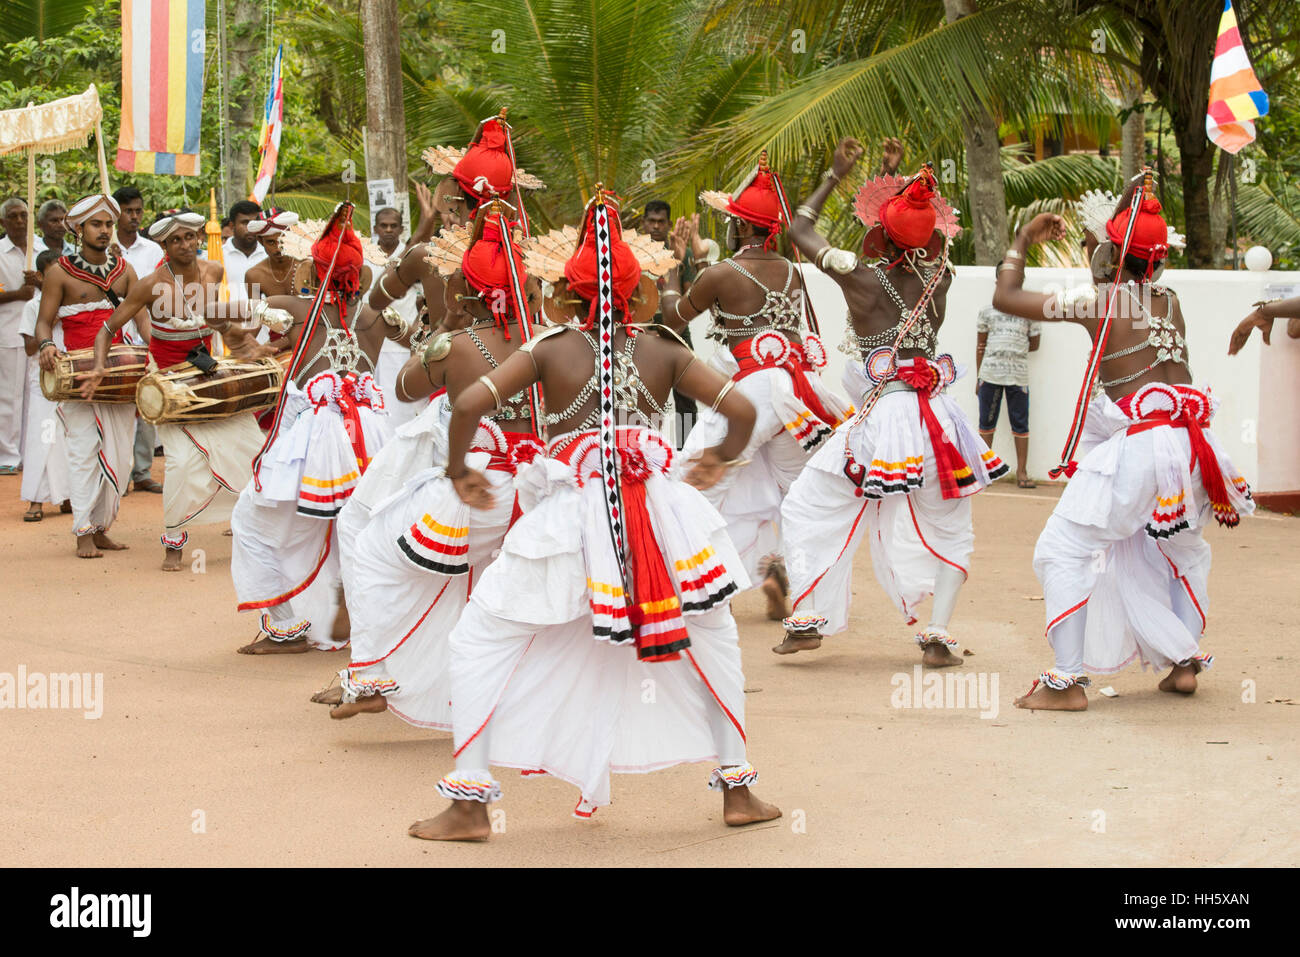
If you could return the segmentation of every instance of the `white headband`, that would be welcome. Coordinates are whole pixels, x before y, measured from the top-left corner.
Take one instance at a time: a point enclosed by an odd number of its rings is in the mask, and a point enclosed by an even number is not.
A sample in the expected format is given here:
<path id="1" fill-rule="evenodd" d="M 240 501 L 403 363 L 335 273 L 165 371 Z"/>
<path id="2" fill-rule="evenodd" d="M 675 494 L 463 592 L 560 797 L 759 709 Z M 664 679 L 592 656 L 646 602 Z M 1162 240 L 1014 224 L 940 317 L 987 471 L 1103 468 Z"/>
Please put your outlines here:
<path id="1" fill-rule="evenodd" d="M 202 228 L 206 222 L 202 214 L 189 211 L 176 211 L 161 217 L 150 226 L 148 232 L 149 238 L 159 242 L 165 242 L 170 235 L 179 229 L 185 228 L 197 230 Z"/>
<path id="2" fill-rule="evenodd" d="M 271 237 L 284 232 L 299 222 L 299 217 L 297 213 L 286 210 L 277 210 L 270 217 L 262 216 L 249 221 L 246 228 L 248 232 L 258 237 Z"/>
<path id="3" fill-rule="evenodd" d="M 92 194 L 79 200 L 68 209 L 65 220 L 72 226 L 79 227 L 94 214 L 101 211 L 109 213 L 115 221 L 120 215 L 120 206 L 112 197 L 104 194 Z"/>

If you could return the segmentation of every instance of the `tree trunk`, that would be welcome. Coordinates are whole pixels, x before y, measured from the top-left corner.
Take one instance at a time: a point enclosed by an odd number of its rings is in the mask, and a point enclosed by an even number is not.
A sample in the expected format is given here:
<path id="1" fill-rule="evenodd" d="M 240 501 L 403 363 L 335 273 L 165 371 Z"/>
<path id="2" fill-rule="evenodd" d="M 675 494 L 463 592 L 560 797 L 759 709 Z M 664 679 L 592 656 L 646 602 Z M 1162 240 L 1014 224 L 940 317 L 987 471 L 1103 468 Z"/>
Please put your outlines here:
<path id="1" fill-rule="evenodd" d="M 972 225 L 977 265 L 992 265 L 1000 261 L 1008 239 L 1005 191 L 1002 174 L 997 122 L 987 109 L 982 107 L 974 111 L 967 111 L 962 124 Z M 946 21 L 953 22 L 976 11 L 975 0 L 944 0 Z"/>
<path id="2" fill-rule="evenodd" d="M 1213 146 L 1205 135 L 1204 112 L 1189 118 L 1173 115 L 1174 134 L 1181 156 L 1181 176 L 1184 205 L 1187 264 L 1189 268 L 1214 268 L 1215 259 L 1210 210 L 1209 189 L 1213 168 Z"/>
<path id="3" fill-rule="evenodd" d="M 223 216 L 231 204 L 250 195 L 257 154 L 257 140 L 263 117 L 263 105 L 269 79 L 265 53 L 265 12 L 262 4 L 251 0 L 229 0 L 227 8 L 226 48 L 227 52 L 226 79 L 229 110 L 227 173 L 228 190 L 224 200 Z"/>
<path id="4" fill-rule="evenodd" d="M 361 19 L 365 51 L 365 74 L 367 107 L 366 156 L 367 180 L 393 179 L 397 208 L 403 211 L 405 225 L 409 228 L 407 188 L 406 136 L 399 40 L 400 21 L 396 0 L 361 0 Z"/>
<path id="5" fill-rule="evenodd" d="M 1145 115 L 1141 108 L 1143 89 L 1140 79 L 1134 74 L 1132 84 L 1125 87 L 1123 94 L 1126 108 L 1133 108 L 1122 126 L 1121 137 L 1121 184 L 1127 184 L 1141 169 L 1145 161 Z"/>

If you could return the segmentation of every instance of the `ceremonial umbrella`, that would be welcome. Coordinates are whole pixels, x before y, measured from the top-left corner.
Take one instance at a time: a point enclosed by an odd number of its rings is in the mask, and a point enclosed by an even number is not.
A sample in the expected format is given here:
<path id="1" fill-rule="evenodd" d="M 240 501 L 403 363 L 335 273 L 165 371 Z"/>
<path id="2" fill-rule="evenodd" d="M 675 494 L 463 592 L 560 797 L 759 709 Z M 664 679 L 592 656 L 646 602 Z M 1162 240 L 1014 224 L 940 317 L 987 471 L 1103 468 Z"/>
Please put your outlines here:
<path id="1" fill-rule="evenodd" d="M 102 192 L 108 193 L 108 178 L 101 123 L 103 113 L 96 87 L 92 83 L 85 92 L 37 106 L 31 102 L 25 107 L 0 112 L 0 156 L 25 150 L 28 158 L 28 216 L 27 269 L 32 270 L 35 232 L 35 203 L 36 183 L 35 158 L 37 153 L 54 153 L 85 146 L 92 131 L 96 138 Z"/>

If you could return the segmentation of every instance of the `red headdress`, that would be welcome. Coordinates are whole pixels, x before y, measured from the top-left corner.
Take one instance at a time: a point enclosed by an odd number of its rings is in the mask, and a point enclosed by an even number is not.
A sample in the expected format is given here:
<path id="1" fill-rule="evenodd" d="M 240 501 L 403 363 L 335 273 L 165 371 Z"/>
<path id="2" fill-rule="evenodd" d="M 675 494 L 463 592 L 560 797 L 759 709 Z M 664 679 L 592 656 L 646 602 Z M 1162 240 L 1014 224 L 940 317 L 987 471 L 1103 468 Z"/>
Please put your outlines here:
<path id="1" fill-rule="evenodd" d="M 758 163 L 734 193 L 728 194 L 717 191 L 703 191 L 700 195 L 701 201 L 720 212 L 737 217 L 769 231 L 764 247 L 769 248 L 775 245 L 777 234 L 789 222 L 778 175 L 768 166 L 767 151 L 760 152 Z"/>
<path id="2" fill-rule="evenodd" d="M 863 242 L 864 255 L 878 257 L 885 253 L 886 239 L 905 250 L 925 249 L 931 259 L 936 259 L 946 243 L 960 232 L 956 211 L 935 189 L 936 178 L 931 164 L 926 163 L 915 176 L 909 179 L 893 174 L 883 175 L 867 181 L 859 190 L 854 203 L 855 213 L 868 229 Z"/>
<path id="3" fill-rule="evenodd" d="M 1161 214 L 1161 205 L 1158 199 L 1146 190 L 1135 215 L 1128 206 L 1121 209 L 1105 224 L 1106 235 L 1118 248 L 1122 246 L 1128 228 L 1130 216 L 1135 216 L 1127 253 L 1147 262 L 1144 279 L 1150 279 L 1156 262 L 1168 258 L 1170 234 L 1167 222 Z"/>
<path id="4" fill-rule="evenodd" d="M 342 303 L 350 299 L 360 291 L 360 272 L 364 261 L 362 244 L 351 225 L 353 206 L 349 203 L 343 203 L 337 208 L 327 224 L 321 237 L 311 246 L 311 254 L 318 278 L 323 280 L 333 260 L 334 266 L 330 275 L 329 288 Z"/>
<path id="5" fill-rule="evenodd" d="M 515 166 L 509 144 L 509 129 L 502 118 L 494 117 L 482 122 L 473 140 L 463 156 L 452 170 L 452 174 L 466 192 L 481 202 L 494 195 L 505 196 L 514 188 Z"/>
<path id="6" fill-rule="evenodd" d="M 524 260 L 510 233 L 518 224 L 508 219 L 509 206 L 495 199 L 485 209 L 479 220 L 479 234 L 464 253 L 461 262 L 461 270 L 468 285 L 482 294 L 509 339 L 508 324 L 512 316 L 518 321 L 527 321 L 527 306 L 522 291 L 527 278 Z"/>
<path id="7" fill-rule="evenodd" d="M 595 199 L 589 202 L 585 211 L 577 249 L 565 264 L 564 273 L 571 291 L 592 303 L 592 310 L 582 327 L 589 330 L 595 321 L 597 300 L 601 278 L 598 267 L 598 244 L 603 240 L 609 244 L 612 272 L 608 278 L 610 287 L 610 299 L 614 307 L 623 313 L 625 322 L 630 312 L 629 298 L 637 288 L 641 277 L 641 264 L 634 251 L 622 238 L 617 201 L 597 183 L 597 193 L 604 196 L 605 205 L 613 215 L 608 216 L 609 237 L 598 237 L 594 221 Z"/>

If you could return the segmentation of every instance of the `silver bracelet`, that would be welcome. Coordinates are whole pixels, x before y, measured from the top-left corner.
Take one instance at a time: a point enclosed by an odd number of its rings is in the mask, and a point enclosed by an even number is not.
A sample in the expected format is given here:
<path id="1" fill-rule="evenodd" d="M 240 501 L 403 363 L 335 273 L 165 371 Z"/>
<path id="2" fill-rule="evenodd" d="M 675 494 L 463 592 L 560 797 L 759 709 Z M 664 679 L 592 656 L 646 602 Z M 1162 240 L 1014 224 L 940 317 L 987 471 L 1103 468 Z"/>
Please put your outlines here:
<path id="1" fill-rule="evenodd" d="M 720 390 L 711 406 L 711 410 L 716 413 L 720 405 L 724 399 L 734 387 L 735 383 L 735 379 L 729 379 L 725 385 Z"/>
<path id="2" fill-rule="evenodd" d="M 1024 261 L 1024 255 L 1014 248 L 1008 248 L 1004 255 L 1004 259 L 1014 259 Z"/>
<path id="3" fill-rule="evenodd" d="M 815 223 L 819 217 L 818 212 L 806 204 L 800 204 L 797 208 L 795 213 L 796 217 L 803 217 Z"/>
<path id="4" fill-rule="evenodd" d="M 478 380 L 488 388 L 494 398 L 495 402 L 494 412 L 499 412 L 502 408 L 502 400 L 499 392 L 497 388 L 487 375 L 481 375 Z"/>
<path id="5" fill-rule="evenodd" d="M 996 275 L 1000 276 L 1003 271 L 1009 269 L 1023 269 L 1023 263 L 1011 262 L 1004 262 L 999 264 L 996 271 Z"/>
<path id="6" fill-rule="evenodd" d="M 821 178 L 823 182 L 830 181 L 839 182 L 841 178 L 834 172 L 833 168 L 829 168 L 823 173 Z"/>

